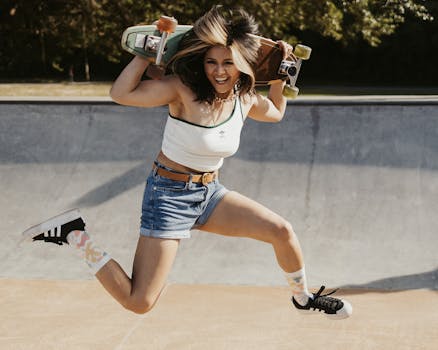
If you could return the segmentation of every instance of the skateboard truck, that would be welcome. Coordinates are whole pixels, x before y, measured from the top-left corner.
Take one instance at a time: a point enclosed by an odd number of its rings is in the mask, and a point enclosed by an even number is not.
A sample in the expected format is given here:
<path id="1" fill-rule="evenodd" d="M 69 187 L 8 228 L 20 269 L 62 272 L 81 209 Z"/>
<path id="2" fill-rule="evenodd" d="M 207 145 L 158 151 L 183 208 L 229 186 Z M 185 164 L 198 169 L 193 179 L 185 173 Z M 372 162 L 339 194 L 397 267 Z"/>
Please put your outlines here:
<path id="1" fill-rule="evenodd" d="M 170 34 L 174 32 L 178 24 L 177 20 L 175 18 L 166 16 L 161 16 L 159 20 L 156 23 L 157 30 L 161 31 L 161 36 L 147 36 L 144 48 L 148 51 L 152 52 L 156 52 L 155 64 L 153 64 L 148 67 L 147 74 L 150 78 L 155 79 L 161 79 L 165 72 L 164 68 L 160 66 L 165 52 L 167 40 Z"/>
<path id="2" fill-rule="evenodd" d="M 165 16 L 161 16 L 159 20 L 157 21 L 156 25 L 158 30 L 162 33 L 157 54 L 157 56 L 155 64 L 159 65 L 160 63 L 161 65 L 162 58 L 165 50 L 165 46 L 169 35 L 174 32 L 178 23 L 176 19 L 172 17 Z"/>
<path id="3" fill-rule="evenodd" d="M 292 98 L 296 98 L 299 92 L 299 88 L 295 86 L 298 76 L 299 71 L 301 67 L 302 60 L 299 57 L 295 62 L 286 60 L 282 61 L 279 69 L 278 74 L 287 75 L 287 80 L 288 82 L 285 87 L 284 91 L 286 96 Z"/>
<path id="4" fill-rule="evenodd" d="M 296 75 L 297 73 L 297 66 L 295 62 L 286 60 L 283 60 L 278 71 L 278 74 L 285 75 L 289 75 L 287 76 L 292 77 Z"/>
<path id="5" fill-rule="evenodd" d="M 311 48 L 307 46 L 299 44 L 295 47 L 294 52 L 294 56 L 296 57 L 296 61 L 284 60 L 281 63 L 277 74 L 283 75 L 287 75 L 289 83 L 285 85 L 284 94 L 285 96 L 293 98 L 297 97 L 299 91 L 298 87 L 295 86 L 302 63 L 302 61 L 310 58 Z"/>
<path id="6" fill-rule="evenodd" d="M 140 48 L 144 50 L 148 53 L 152 53 L 156 55 L 159 49 L 160 41 L 161 41 L 161 37 L 157 36 L 141 34 L 137 34 L 135 40 L 135 44 L 134 44 L 136 48 Z"/>

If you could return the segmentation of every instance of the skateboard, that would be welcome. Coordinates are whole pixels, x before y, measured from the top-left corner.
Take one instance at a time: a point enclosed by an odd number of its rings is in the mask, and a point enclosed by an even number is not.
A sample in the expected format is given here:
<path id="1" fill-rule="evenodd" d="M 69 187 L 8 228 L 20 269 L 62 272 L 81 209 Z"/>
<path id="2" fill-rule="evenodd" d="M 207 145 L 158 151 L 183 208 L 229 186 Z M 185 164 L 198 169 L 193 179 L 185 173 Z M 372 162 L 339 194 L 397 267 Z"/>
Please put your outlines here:
<path id="1" fill-rule="evenodd" d="M 191 29 L 192 25 L 178 25 L 176 18 L 165 16 L 161 16 L 161 18 L 152 25 L 140 25 L 127 28 L 122 35 L 121 44 L 123 49 L 133 54 L 147 58 L 155 62 L 149 66 L 146 74 L 153 79 L 160 79 L 165 73 L 165 67 L 167 63 L 178 51 L 179 42 L 187 31 Z M 303 60 L 310 59 L 311 48 L 300 44 L 295 46 L 293 52 L 285 59 L 283 59 L 283 52 L 277 43 L 270 39 L 259 36 L 255 36 L 260 40 L 261 46 L 259 50 L 259 58 L 255 70 L 256 86 L 267 86 L 278 80 L 283 80 L 287 82 L 284 94 L 288 97 L 294 98 L 298 95 L 299 89 L 295 86 Z"/>

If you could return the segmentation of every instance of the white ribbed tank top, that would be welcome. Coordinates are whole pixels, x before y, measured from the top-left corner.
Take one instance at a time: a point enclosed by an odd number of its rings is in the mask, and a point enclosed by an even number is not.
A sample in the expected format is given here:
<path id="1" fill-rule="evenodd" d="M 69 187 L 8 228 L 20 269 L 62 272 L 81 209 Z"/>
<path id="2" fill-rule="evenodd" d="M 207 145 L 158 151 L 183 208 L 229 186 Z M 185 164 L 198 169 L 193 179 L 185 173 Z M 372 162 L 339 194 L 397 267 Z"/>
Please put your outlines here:
<path id="1" fill-rule="evenodd" d="M 203 172 L 210 172 L 218 169 L 222 166 L 224 158 L 232 155 L 237 152 L 240 142 L 240 136 L 243 124 L 243 117 L 240 99 L 236 97 L 236 100 L 233 111 L 228 119 L 216 126 L 203 126 L 191 123 L 174 117 L 169 114 L 166 124 L 163 137 L 162 148 L 163 153 L 171 160 L 190 168 Z"/>

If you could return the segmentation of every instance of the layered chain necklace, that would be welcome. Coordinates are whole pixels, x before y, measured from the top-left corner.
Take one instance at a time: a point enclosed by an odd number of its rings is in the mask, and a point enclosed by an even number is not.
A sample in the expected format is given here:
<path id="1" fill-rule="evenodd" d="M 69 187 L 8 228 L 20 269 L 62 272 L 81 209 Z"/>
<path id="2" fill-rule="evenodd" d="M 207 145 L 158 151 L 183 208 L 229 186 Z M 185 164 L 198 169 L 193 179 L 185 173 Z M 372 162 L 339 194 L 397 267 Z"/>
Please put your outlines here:
<path id="1" fill-rule="evenodd" d="M 217 96 L 213 99 L 213 104 L 222 104 L 227 102 L 231 102 L 235 100 L 236 96 L 236 91 L 235 93 L 234 88 L 231 93 L 228 97 L 224 98 Z"/>
<path id="2" fill-rule="evenodd" d="M 203 102 L 206 108 L 205 112 L 211 116 L 210 122 L 211 126 L 216 126 L 220 117 L 221 116 L 223 111 L 224 105 L 230 102 L 234 102 L 236 98 L 239 95 L 235 92 L 234 88 L 231 93 L 228 97 L 224 98 L 217 96 L 215 96 L 211 104 L 207 102 Z M 213 113 L 216 112 L 218 113 Z"/>

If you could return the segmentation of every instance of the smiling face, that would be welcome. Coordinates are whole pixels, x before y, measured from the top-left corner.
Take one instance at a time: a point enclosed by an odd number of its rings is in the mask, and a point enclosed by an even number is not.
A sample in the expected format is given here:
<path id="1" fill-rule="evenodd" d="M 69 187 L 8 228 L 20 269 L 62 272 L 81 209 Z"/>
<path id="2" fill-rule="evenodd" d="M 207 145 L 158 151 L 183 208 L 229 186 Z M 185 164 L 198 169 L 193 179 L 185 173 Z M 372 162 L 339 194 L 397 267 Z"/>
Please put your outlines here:
<path id="1" fill-rule="evenodd" d="M 235 65 L 233 59 L 231 50 L 228 48 L 220 46 L 215 46 L 210 49 L 207 52 L 204 59 L 204 66 L 205 74 L 215 90 L 217 95 L 220 97 L 227 97 L 232 92 L 234 87 L 240 76 L 240 72 Z"/>

